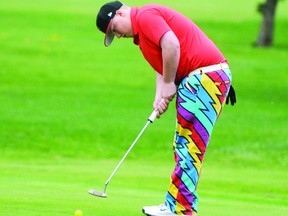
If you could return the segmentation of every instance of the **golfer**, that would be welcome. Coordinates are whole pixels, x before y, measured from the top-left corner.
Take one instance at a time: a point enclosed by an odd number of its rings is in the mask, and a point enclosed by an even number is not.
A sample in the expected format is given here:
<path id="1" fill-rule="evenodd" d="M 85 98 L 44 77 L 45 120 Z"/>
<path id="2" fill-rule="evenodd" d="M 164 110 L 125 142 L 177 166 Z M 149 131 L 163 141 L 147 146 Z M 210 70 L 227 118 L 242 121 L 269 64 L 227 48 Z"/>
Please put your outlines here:
<path id="1" fill-rule="evenodd" d="M 158 118 L 166 111 L 170 103 L 176 95 L 177 122 L 173 147 L 176 165 L 171 177 L 171 180 L 163 205 L 143 207 L 142 212 L 147 215 L 198 215 L 198 196 L 196 190 L 206 149 L 215 123 L 220 114 L 226 99 L 227 104 L 229 98 L 232 105 L 236 102 L 235 93 L 231 85 L 231 73 L 226 59 L 212 41 L 200 30 L 198 26 L 185 16 L 172 9 L 162 5 L 151 4 L 140 7 L 130 7 L 118 1 L 113 1 L 102 6 L 97 16 L 96 24 L 99 30 L 105 34 L 104 45 L 108 46 L 112 43 L 114 36 L 121 38 L 132 38 L 135 45 L 139 46 L 140 50 L 145 58 L 156 72 L 156 91 L 153 106 L 158 112 Z"/>

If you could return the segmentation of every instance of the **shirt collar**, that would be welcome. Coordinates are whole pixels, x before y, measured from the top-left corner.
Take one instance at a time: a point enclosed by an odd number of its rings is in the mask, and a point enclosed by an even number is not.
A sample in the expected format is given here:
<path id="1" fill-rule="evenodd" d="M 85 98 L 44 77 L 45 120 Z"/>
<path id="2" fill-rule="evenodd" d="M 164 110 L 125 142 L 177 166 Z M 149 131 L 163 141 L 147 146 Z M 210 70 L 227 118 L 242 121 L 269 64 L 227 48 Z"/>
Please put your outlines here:
<path id="1" fill-rule="evenodd" d="M 132 7 L 131 9 L 131 13 L 130 15 L 131 19 L 132 27 L 134 38 L 133 42 L 134 42 L 135 45 L 139 45 L 139 31 L 138 24 L 136 20 L 137 13 L 139 9 L 137 8 L 139 7 Z"/>

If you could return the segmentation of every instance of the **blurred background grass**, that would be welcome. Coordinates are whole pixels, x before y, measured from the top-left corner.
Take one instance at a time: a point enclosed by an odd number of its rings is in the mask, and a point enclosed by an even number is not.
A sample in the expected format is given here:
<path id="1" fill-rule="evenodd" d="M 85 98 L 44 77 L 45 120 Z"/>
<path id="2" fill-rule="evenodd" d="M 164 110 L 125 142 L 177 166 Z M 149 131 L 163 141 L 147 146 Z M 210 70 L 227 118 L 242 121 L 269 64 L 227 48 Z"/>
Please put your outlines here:
<path id="1" fill-rule="evenodd" d="M 154 72 L 144 60 L 136 46 L 128 39 L 116 39 L 109 49 L 103 46 L 103 36 L 95 27 L 95 16 L 104 1 L 66 1 L 0 1 L 0 66 L 0 127 L 1 175 L 0 199 L 5 206 L 2 213 L 13 215 L 12 210 L 18 205 L 18 215 L 29 215 L 19 210 L 27 205 L 24 198 L 20 196 L 14 199 L 15 192 L 22 189 L 31 203 L 36 202 L 28 210 L 29 214 L 33 215 L 33 209 L 40 211 L 36 201 L 43 192 L 50 196 L 43 200 L 43 212 L 35 215 L 49 215 L 49 203 L 56 204 L 56 189 L 54 194 L 44 190 L 45 184 L 52 185 L 60 180 L 58 191 L 67 185 L 66 193 L 74 194 L 68 188 L 83 188 L 96 183 L 102 186 L 110 172 L 140 131 L 151 112 L 154 93 Z M 180 11 L 195 21 L 215 42 L 229 61 L 233 75 L 233 85 L 237 92 L 237 103 L 235 107 L 226 106 L 214 130 L 207 154 L 198 192 L 203 194 L 203 215 L 217 215 L 216 205 L 221 216 L 227 205 L 232 206 L 231 216 L 245 204 L 252 215 L 262 215 L 277 211 L 278 215 L 287 215 L 287 164 L 288 142 L 286 121 L 287 93 L 288 82 L 286 78 L 288 50 L 288 26 L 288 1 L 280 1 L 276 13 L 274 48 L 256 48 L 252 46 L 256 40 L 262 17 L 255 11 L 260 0 L 231 2 L 226 0 L 208 1 L 165 1 L 155 0 L 154 3 L 163 3 Z M 145 197 L 149 192 L 149 199 L 160 202 L 173 166 L 171 146 L 175 124 L 173 103 L 168 112 L 152 125 L 145 133 L 126 161 L 113 188 L 115 194 L 128 193 L 132 201 L 138 193 Z M 61 204 L 64 210 L 59 210 L 58 215 L 65 215 L 72 203 L 81 203 L 85 206 L 92 206 L 92 200 L 81 194 L 74 191 L 79 197 Z M 112 213 L 118 211 L 117 205 L 111 208 L 111 202 L 121 202 L 113 198 L 107 203 L 102 202 L 97 211 L 104 212 L 106 206 L 110 206 Z M 124 3 L 140 6 L 151 1 L 142 0 L 135 2 L 130 0 Z M 145 204 L 145 199 L 141 196 L 133 203 L 140 206 Z M 259 208 L 252 205 L 260 202 L 274 204 Z M 47 173 L 44 178 L 38 178 L 38 171 Z M 127 215 L 134 215 L 139 210 L 138 206 Z M 80 176 L 77 183 L 72 181 L 76 174 Z M 143 182 L 139 182 L 132 174 L 143 178 Z M 156 185 L 163 185 L 162 189 L 152 186 L 154 181 Z M 94 176 L 86 177 L 92 168 Z M 126 188 L 132 184 L 131 192 Z M 43 187 L 33 187 L 40 183 Z M 33 191 L 30 195 L 26 187 Z M 118 215 L 126 215 L 124 210 Z M 156 175 L 159 171 L 164 176 Z M 96 210 L 91 207 L 91 213 Z"/>

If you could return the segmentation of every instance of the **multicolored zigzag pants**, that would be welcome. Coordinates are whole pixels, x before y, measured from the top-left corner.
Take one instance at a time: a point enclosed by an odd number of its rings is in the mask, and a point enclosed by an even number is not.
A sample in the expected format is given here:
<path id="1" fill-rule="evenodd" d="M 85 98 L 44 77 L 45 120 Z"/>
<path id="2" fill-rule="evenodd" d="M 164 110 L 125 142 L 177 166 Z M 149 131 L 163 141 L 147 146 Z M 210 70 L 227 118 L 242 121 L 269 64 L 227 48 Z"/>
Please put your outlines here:
<path id="1" fill-rule="evenodd" d="M 177 214 L 191 215 L 198 212 L 198 197 L 196 190 L 206 149 L 215 123 L 220 114 L 230 87 L 231 78 L 231 74 L 229 69 L 193 75 L 185 77 L 178 88 L 176 103 L 177 115 L 177 124 L 175 138 L 173 146 L 176 166 L 172 174 L 169 188 L 166 197 L 166 204 L 171 210 Z"/>

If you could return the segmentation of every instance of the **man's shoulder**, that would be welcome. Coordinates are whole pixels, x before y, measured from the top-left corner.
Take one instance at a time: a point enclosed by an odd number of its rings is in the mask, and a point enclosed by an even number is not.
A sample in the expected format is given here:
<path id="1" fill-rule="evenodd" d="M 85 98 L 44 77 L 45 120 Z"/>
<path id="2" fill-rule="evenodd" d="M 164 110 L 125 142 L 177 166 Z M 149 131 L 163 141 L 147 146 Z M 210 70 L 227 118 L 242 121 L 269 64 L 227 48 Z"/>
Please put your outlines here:
<path id="1" fill-rule="evenodd" d="M 149 13 L 153 14 L 153 13 L 157 14 L 158 12 L 158 14 L 162 12 L 172 10 L 166 6 L 158 4 L 147 4 L 143 6 L 138 9 L 138 15 L 140 16 L 144 14 Z"/>

